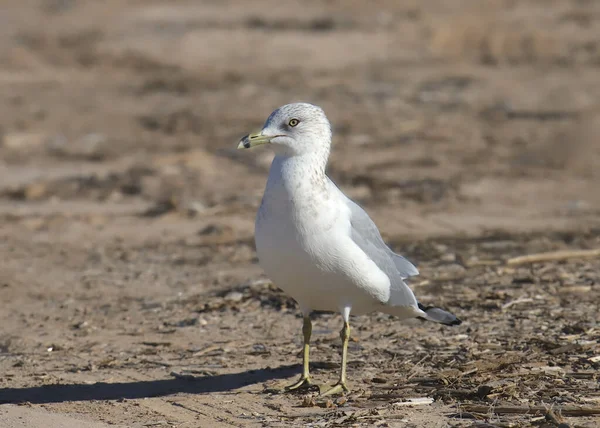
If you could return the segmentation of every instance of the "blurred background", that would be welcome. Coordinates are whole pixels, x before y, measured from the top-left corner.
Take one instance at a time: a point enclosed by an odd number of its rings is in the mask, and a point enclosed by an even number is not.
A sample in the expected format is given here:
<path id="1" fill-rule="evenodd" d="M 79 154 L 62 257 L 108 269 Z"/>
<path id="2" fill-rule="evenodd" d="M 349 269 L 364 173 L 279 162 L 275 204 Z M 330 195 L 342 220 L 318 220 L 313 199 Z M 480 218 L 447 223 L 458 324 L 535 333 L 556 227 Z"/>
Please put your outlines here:
<path id="1" fill-rule="evenodd" d="M 373 208 L 389 233 L 427 235 L 479 234 L 488 229 L 551 230 L 598 224 L 599 193 L 600 55 L 600 7 L 593 1 L 533 1 L 495 0 L 483 3 L 468 1 L 381 1 L 367 5 L 362 2 L 192 1 L 103 1 L 45 0 L 4 2 L 0 55 L 2 67 L 2 169 L 0 178 L 3 212 L 45 210 L 52 200 L 83 215 L 150 212 L 157 216 L 176 210 L 182 219 L 205 210 L 236 212 L 251 221 L 269 167 L 269 154 L 261 150 L 251 157 L 234 151 L 238 137 L 261 125 L 271 111 L 282 104 L 302 100 L 323 106 L 336 131 L 330 174 L 349 194 Z"/>
<path id="2" fill-rule="evenodd" d="M 238 138 L 261 126 L 272 110 L 288 102 L 305 101 L 323 106 L 335 130 L 329 175 L 349 195 L 365 207 L 390 242 L 420 263 L 444 270 L 446 283 L 425 290 L 452 305 L 480 313 L 483 309 L 453 300 L 452 278 L 470 278 L 478 287 L 484 280 L 455 261 L 484 258 L 498 260 L 528 252 L 566 248 L 592 248 L 598 245 L 600 222 L 600 2 L 591 0 L 408 0 L 404 1 L 152 0 L 2 0 L 0 6 L 0 288 L 4 297 L 2 348 L 16 380 L 11 385 L 37 385 L 32 372 L 103 367 L 119 379 L 126 364 L 115 355 L 191 355 L 225 335 L 229 337 L 262 337 L 267 324 L 273 331 L 272 347 L 285 334 L 290 343 L 270 354 L 279 363 L 295 364 L 299 328 L 292 302 L 266 288 L 254 251 L 254 220 L 272 156 L 267 150 L 236 152 Z M 254 319 L 240 318 L 236 304 L 259 301 Z M 84 355 L 73 360 L 52 359 L 48 348 Z M 267 354 L 253 348 L 249 364 L 261 367 Z M 204 354 L 230 361 L 225 345 Z M 505 303 L 522 294 L 492 294 L 485 297 Z M 571 284 L 597 287 L 597 279 L 575 277 Z M 124 415 L 106 410 L 114 422 L 128 421 Z M 40 352 L 48 360 L 43 363 L 23 356 Z M 483 257 L 478 242 L 494 241 Z M 553 276 L 556 282 L 582 266 Z M 288 325 L 277 323 L 283 306 Z M 339 328 L 333 320 L 331 334 L 333 344 Z M 161 354 L 167 340 L 172 354 Z M 156 345 L 131 345 L 132 339 Z M 126 375 L 141 380 L 134 368 Z"/>

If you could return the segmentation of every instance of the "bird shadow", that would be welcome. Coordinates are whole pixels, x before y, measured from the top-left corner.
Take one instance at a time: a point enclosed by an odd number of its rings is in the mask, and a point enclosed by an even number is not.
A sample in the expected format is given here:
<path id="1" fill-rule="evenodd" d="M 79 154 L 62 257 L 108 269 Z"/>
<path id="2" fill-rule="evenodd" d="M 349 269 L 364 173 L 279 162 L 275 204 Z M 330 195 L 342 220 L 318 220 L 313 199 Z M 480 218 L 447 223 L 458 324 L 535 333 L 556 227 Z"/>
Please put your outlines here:
<path id="1" fill-rule="evenodd" d="M 0 404 L 29 402 L 33 404 L 56 403 L 70 401 L 112 400 L 127 399 L 135 399 L 153 397 L 160 397 L 180 393 L 201 394 L 230 391 L 270 380 L 287 378 L 299 372 L 299 364 L 278 367 L 244 371 L 236 373 L 197 377 L 190 379 L 173 378 L 169 379 L 115 383 L 73 384 L 47 385 L 23 388 L 0 388 Z"/>

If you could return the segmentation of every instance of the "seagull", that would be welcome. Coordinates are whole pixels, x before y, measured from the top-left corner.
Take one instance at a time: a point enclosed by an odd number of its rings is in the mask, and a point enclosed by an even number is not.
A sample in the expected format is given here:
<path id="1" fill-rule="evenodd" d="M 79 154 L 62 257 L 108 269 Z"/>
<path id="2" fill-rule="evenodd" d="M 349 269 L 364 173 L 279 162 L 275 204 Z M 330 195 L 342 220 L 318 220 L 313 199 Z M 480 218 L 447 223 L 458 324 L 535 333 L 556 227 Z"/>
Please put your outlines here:
<path id="1" fill-rule="evenodd" d="M 239 150 L 267 144 L 275 153 L 260 207 L 257 213 L 255 227 L 255 242 L 260 265 L 275 284 L 296 300 L 303 315 L 303 368 L 301 378 L 285 390 L 304 388 L 312 384 L 309 369 L 309 349 L 312 326 L 310 315 L 312 311 L 337 311 L 343 316 L 341 368 L 338 382 L 329 388 L 319 387 L 322 396 L 348 392 L 346 371 L 348 342 L 350 337 L 350 314 L 358 315 L 377 311 L 392 315 L 400 319 L 419 318 L 451 326 L 462 323 L 456 316 L 439 308 L 422 306 L 404 280 L 419 274 L 417 268 L 404 257 L 393 252 L 385 243 L 376 225 L 362 208 L 346 196 L 327 176 L 326 169 L 330 152 L 332 133 L 330 123 L 322 109 L 310 103 L 294 103 L 282 106 L 273 111 L 260 131 L 244 136 L 237 145 Z"/>

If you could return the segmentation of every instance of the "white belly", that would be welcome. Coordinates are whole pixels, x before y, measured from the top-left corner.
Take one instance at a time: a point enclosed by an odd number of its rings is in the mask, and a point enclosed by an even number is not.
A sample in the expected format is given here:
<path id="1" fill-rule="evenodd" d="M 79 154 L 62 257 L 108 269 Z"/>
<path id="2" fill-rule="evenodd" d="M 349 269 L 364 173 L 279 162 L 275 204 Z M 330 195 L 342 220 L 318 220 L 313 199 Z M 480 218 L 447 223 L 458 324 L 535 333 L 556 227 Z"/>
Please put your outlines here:
<path id="1" fill-rule="evenodd" d="M 299 218 L 292 213 L 298 209 L 279 195 L 276 204 L 263 203 L 256 220 L 256 247 L 261 267 L 274 283 L 297 301 L 303 312 L 307 313 L 311 310 L 338 311 L 348 308 L 355 314 L 371 312 L 379 308 L 389 297 L 389 278 L 352 242 L 348 232 L 349 228 L 348 214 L 339 209 L 335 203 L 324 201 L 321 206 L 311 206 L 311 215 L 305 218 Z M 317 222 L 314 216 L 319 216 Z"/>

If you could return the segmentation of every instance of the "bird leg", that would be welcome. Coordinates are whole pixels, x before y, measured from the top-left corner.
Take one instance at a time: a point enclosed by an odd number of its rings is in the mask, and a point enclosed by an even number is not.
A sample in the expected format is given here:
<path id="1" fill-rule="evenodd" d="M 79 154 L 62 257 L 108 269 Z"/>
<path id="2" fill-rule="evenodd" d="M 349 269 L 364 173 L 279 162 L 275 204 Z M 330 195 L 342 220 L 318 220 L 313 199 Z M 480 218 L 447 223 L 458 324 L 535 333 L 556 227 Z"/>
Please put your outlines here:
<path id="1" fill-rule="evenodd" d="M 340 337 L 342 340 L 342 359 L 340 375 L 339 381 L 333 386 L 329 389 L 321 394 L 323 396 L 333 395 L 349 391 L 349 390 L 346 384 L 347 351 L 350 334 L 350 327 L 348 322 L 344 322 L 344 326 L 340 332 Z"/>
<path id="2" fill-rule="evenodd" d="M 301 376 L 299 380 L 293 384 L 288 386 L 285 388 L 288 392 L 299 388 L 308 386 L 312 383 L 310 379 L 309 370 L 309 346 L 312 330 L 312 323 L 309 316 L 305 316 L 303 321 L 303 325 L 302 330 L 304 338 L 303 353 L 303 371 Z"/>

